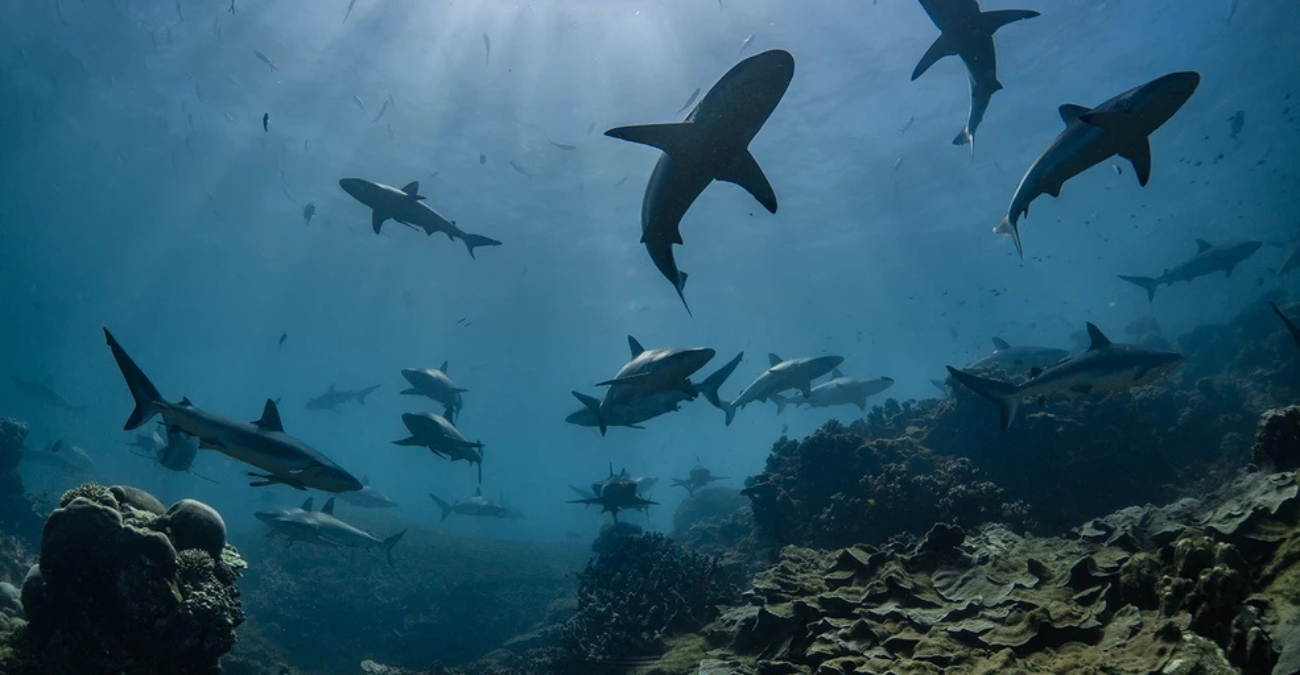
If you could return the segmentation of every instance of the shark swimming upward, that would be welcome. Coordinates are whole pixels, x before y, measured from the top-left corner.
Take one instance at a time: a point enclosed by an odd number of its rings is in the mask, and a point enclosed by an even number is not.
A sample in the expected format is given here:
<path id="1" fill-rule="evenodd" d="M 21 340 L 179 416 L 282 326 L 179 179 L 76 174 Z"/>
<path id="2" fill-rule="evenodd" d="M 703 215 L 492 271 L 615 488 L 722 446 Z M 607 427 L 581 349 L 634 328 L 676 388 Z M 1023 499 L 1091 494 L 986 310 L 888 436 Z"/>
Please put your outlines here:
<path id="1" fill-rule="evenodd" d="M 747 147 L 775 109 L 787 90 L 794 73 L 794 59 L 787 51 L 771 50 L 742 60 L 724 75 L 699 102 L 683 122 L 619 127 L 606 131 L 605 135 L 658 148 L 663 151 L 649 179 L 642 205 L 642 240 L 657 269 L 672 283 L 689 314 L 683 291 L 687 276 L 675 263 L 672 246 L 684 243 L 680 233 L 681 220 L 699 195 L 715 180 L 731 182 L 747 190 L 771 213 L 777 212 L 777 200 L 771 185 Z"/>

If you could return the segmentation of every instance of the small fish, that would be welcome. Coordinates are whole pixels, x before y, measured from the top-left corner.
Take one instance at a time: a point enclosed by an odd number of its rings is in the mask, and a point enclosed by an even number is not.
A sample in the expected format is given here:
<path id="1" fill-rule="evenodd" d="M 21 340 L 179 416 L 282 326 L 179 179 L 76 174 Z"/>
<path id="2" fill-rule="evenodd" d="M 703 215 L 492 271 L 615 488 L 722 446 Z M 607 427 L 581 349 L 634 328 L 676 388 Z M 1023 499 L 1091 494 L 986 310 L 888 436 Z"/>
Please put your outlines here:
<path id="1" fill-rule="evenodd" d="M 431 180 L 435 178 L 440 174 L 440 170 L 435 170 L 424 179 L 427 181 Z"/>
<path id="2" fill-rule="evenodd" d="M 744 39 L 740 48 L 738 55 L 745 53 L 744 52 L 750 45 L 756 36 L 756 34 L 752 34 Z"/>
<path id="3" fill-rule="evenodd" d="M 228 9 L 228 12 L 233 15 L 236 13 L 235 8 L 235 0 L 231 0 L 230 5 Z"/>
<path id="4" fill-rule="evenodd" d="M 316 208 L 313 202 L 308 202 L 305 206 L 303 210 L 303 214 L 304 220 L 308 223 L 310 223 L 316 211 Z"/>
<path id="5" fill-rule="evenodd" d="M 63 443 L 63 439 L 60 438 L 52 443 L 50 447 L 48 448 L 48 452 L 53 453 L 57 453 L 62 447 Z"/>
<path id="6" fill-rule="evenodd" d="M 1123 171 L 1121 166 L 1117 164 L 1110 165 L 1117 175 L 1122 175 Z"/>
<path id="7" fill-rule="evenodd" d="M 594 130 L 596 126 L 596 122 L 594 121 L 588 125 L 587 130 L 587 134 L 590 135 Z"/>
<path id="8" fill-rule="evenodd" d="M 548 142 L 553 146 L 561 150 L 567 151 L 571 151 L 576 150 L 576 146 L 562 143 L 558 143 L 552 140 L 548 139 Z"/>
<path id="9" fill-rule="evenodd" d="M 264 129 L 264 132 L 269 132 L 269 112 L 263 114 L 262 121 L 262 125 Z"/>
<path id="10" fill-rule="evenodd" d="M 485 47 L 485 65 L 490 64 L 490 60 L 491 46 L 489 37 L 487 33 L 483 33 L 483 39 Z"/>
<path id="11" fill-rule="evenodd" d="M 203 97 L 201 89 L 199 84 L 196 80 L 194 83 L 194 88 L 197 99 L 201 102 L 203 101 Z"/>
<path id="12" fill-rule="evenodd" d="M 346 23 L 347 20 L 354 7 L 356 0 L 350 0 L 342 23 Z"/>
<path id="13" fill-rule="evenodd" d="M 228 121 L 234 124 L 235 120 L 232 116 L 231 116 L 229 112 L 223 111 L 223 114 Z"/>
<path id="14" fill-rule="evenodd" d="M 385 99 L 380 111 L 376 117 L 372 120 L 372 124 L 378 121 L 382 118 L 390 106 L 391 97 L 390 95 L 389 99 Z"/>
<path id="15" fill-rule="evenodd" d="M 1230 138 L 1236 142 L 1238 139 L 1238 135 L 1244 127 L 1244 110 L 1239 110 L 1229 118 L 1230 124 Z"/>
<path id="16" fill-rule="evenodd" d="M 192 132 L 196 130 L 193 119 L 193 114 L 188 112 L 187 117 L 187 123 Z"/>
<path id="17" fill-rule="evenodd" d="M 625 176 L 618 181 L 614 184 L 614 187 L 618 187 L 623 185 L 624 184 L 625 184 L 629 177 L 625 175 Z"/>
<path id="18" fill-rule="evenodd" d="M 915 120 L 915 116 L 910 116 L 906 123 L 900 130 L 900 136 L 903 136 L 913 125 Z"/>
<path id="19" fill-rule="evenodd" d="M 1238 9 L 1238 0 L 1231 0 L 1230 10 L 1226 21 L 1230 24 Z"/>
<path id="20" fill-rule="evenodd" d="M 509 163 L 515 171 L 525 176 L 532 177 L 536 177 L 536 174 L 530 172 L 524 169 L 512 160 L 509 160 Z"/>
<path id="21" fill-rule="evenodd" d="M 695 102 L 702 89 L 697 87 L 689 97 L 685 103 L 675 114 L 679 114 L 684 111 L 688 108 Z"/>
<path id="22" fill-rule="evenodd" d="M 253 50 L 256 57 L 270 67 L 271 71 L 277 70 L 277 68 L 269 58 L 265 54 L 258 50 Z"/>
<path id="23" fill-rule="evenodd" d="M 366 108 L 362 100 L 356 94 L 352 97 L 355 104 L 364 112 L 366 112 Z"/>
<path id="24" fill-rule="evenodd" d="M 287 339 L 287 332 L 283 332 L 279 338 L 278 342 L 278 346 L 282 347 Z"/>
<path id="25" fill-rule="evenodd" d="M 392 127 L 391 124 L 387 124 L 387 129 L 390 139 L 394 139 L 394 132 Z"/>
<path id="26" fill-rule="evenodd" d="M 891 174 L 896 173 L 901 166 L 903 159 L 902 157 L 899 157 L 894 164 L 891 170 Z"/>
<path id="27" fill-rule="evenodd" d="M 176 0 L 175 6 L 176 12 L 181 22 L 185 22 L 185 17 L 183 13 L 181 8 L 181 4 L 180 0 Z"/>
<path id="28" fill-rule="evenodd" d="M 487 162 L 487 158 L 485 154 L 481 152 L 480 155 L 479 159 L 480 165 L 485 165 Z"/>
<path id="29" fill-rule="evenodd" d="M 457 321 L 455 325 L 463 325 L 468 319 L 467 317 L 463 317 Z"/>

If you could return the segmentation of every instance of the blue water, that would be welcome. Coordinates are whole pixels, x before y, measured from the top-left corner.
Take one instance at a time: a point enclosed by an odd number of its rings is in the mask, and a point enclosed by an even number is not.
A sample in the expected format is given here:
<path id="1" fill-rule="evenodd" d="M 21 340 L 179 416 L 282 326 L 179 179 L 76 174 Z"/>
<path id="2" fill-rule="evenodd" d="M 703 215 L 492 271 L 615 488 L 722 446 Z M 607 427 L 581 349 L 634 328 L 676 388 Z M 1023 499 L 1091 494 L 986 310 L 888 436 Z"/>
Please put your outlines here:
<path id="1" fill-rule="evenodd" d="M 523 521 L 450 520 L 444 526 L 495 537 L 550 539 L 595 528 L 594 511 L 566 505 L 569 484 L 586 485 L 614 467 L 661 477 L 648 525 L 667 529 L 678 495 L 667 486 L 699 459 L 735 486 L 758 470 L 783 425 L 802 436 L 832 417 L 855 419 L 856 408 L 787 412 L 751 404 L 730 428 L 702 399 L 636 430 L 615 429 L 607 436 L 562 421 L 579 406 L 569 390 L 592 393 L 627 360 L 626 334 L 654 346 L 710 346 L 719 352 L 706 374 L 743 349 L 746 359 L 722 391 L 730 398 L 767 366 L 767 356 L 843 355 L 845 374 L 898 380 L 882 399 L 937 396 L 928 380 L 988 353 L 993 335 L 1017 344 L 1069 347 L 1086 320 L 1119 337 L 1133 319 L 1153 316 L 1171 338 L 1201 323 L 1220 321 L 1284 282 L 1273 274 L 1297 229 L 1296 128 L 1285 113 L 1300 72 L 1294 53 L 1295 3 L 1244 0 L 1229 23 L 1230 0 L 990 1 L 985 8 L 1033 7 L 1044 15 L 998 31 L 1001 82 L 971 153 L 949 143 L 965 121 L 969 90 L 960 61 L 946 58 L 914 83 L 908 74 L 938 33 L 916 2 L 669 1 L 448 2 L 359 0 L 345 24 L 346 0 L 303 2 L 203 1 L 41 0 L 0 3 L 0 302 L 0 372 L 51 382 L 85 413 L 56 412 L 0 382 L 0 410 L 32 424 L 32 448 L 59 438 L 88 450 L 98 465 L 84 478 L 31 470 L 37 488 L 59 490 L 86 479 L 140 485 L 168 501 L 190 495 L 218 506 L 235 532 L 260 533 L 250 513 L 265 503 L 296 504 L 302 496 L 286 488 L 247 488 L 243 465 L 204 450 L 193 468 L 219 484 L 170 473 L 128 453 L 121 428 L 132 402 L 101 336 L 107 325 L 168 398 L 239 418 L 256 419 L 266 398 L 281 397 L 285 428 L 402 503 L 394 518 L 436 523 L 430 491 L 452 500 L 474 493 L 474 470 L 390 442 L 406 435 L 399 414 L 439 406 L 401 395 L 400 369 L 450 363 L 451 376 L 469 391 L 459 427 L 486 444 L 483 489 L 529 515 Z M 641 197 L 657 151 L 600 136 L 610 126 L 670 121 L 695 87 L 707 88 L 737 61 L 743 39 L 753 34 L 747 54 L 780 47 L 796 56 L 794 83 L 751 147 L 781 201 L 775 216 L 730 183 L 711 186 L 688 213 L 676 259 L 691 274 L 689 318 L 638 242 Z M 1106 163 L 1069 182 L 1059 200 L 1042 196 L 1022 226 L 1027 259 L 1020 262 L 1009 239 L 991 234 L 1025 168 L 1061 128 L 1058 104 L 1091 105 L 1175 69 L 1202 72 L 1201 89 L 1154 137 L 1153 181 L 1141 189 L 1125 161 L 1120 176 Z M 461 244 L 389 224 L 375 237 L 367 210 L 337 187 L 347 175 L 398 185 L 418 179 L 430 204 L 467 230 L 503 240 L 471 261 Z M 1115 274 L 1152 275 L 1192 255 L 1198 237 L 1217 242 L 1246 239 L 1274 242 L 1233 273 L 1162 290 L 1153 304 Z M 332 382 L 348 390 L 383 383 L 365 405 L 346 404 L 339 415 L 302 408 Z M 1239 142 L 1228 139 L 1230 115 L 1247 112 Z M 300 214 L 309 201 L 319 209 L 309 225 Z M 372 123 L 389 94 L 396 104 Z"/>

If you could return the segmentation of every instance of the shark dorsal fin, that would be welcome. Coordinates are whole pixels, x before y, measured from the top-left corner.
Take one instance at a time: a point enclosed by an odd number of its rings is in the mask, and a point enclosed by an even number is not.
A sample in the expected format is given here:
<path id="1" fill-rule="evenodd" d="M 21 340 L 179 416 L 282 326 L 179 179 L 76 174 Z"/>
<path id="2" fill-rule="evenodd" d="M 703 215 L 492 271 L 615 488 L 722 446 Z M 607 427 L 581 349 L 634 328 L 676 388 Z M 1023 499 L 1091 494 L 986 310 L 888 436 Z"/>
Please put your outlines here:
<path id="1" fill-rule="evenodd" d="M 643 347 L 633 336 L 629 335 L 627 338 L 632 358 L 636 358 L 645 351 Z"/>
<path id="2" fill-rule="evenodd" d="M 280 416 L 278 410 L 274 401 L 267 399 L 262 417 L 253 423 L 265 431 L 279 432 L 283 432 L 283 428 Z"/>
<path id="3" fill-rule="evenodd" d="M 179 404 L 180 406 L 187 407 L 193 407 L 193 405 L 187 397 L 183 397 Z"/>
<path id="4" fill-rule="evenodd" d="M 1198 249 L 1197 254 L 1203 253 L 1212 247 L 1212 245 L 1206 241 L 1202 239 L 1195 239 Z"/>
<path id="5" fill-rule="evenodd" d="M 1004 340 L 995 336 L 992 340 L 995 350 L 1003 350 L 1010 349 L 1011 345 Z"/>
<path id="6" fill-rule="evenodd" d="M 306 511 L 311 511 L 313 508 L 313 497 L 308 497 L 301 506 L 301 510 Z"/>
<path id="7" fill-rule="evenodd" d="M 334 515 L 334 504 L 335 502 L 334 497 L 330 497 L 322 507 L 320 512 L 329 515 Z"/>
<path id="8" fill-rule="evenodd" d="M 363 485 L 369 485 L 369 480 L 368 475 L 364 475 L 362 481 Z"/>
<path id="9" fill-rule="evenodd" d="M 476 487 L 476 497 L 480 497 L 482 496 L 481 487 Z"/>
<path id="10" fill-rule="evenodd" d="M 615 475 L 612 468 L 612 460 L 609 464 L 609 476 L 612 477 Z"/>
<path id="11" fill-rule="evenodd" d="M 448 370 L 449 361 L 445 360 L 441 365 L 440 369 L 443 374 L 446 375 Z"/>
<path id="12" fill-rule="evenodd" d="M 1063 122 L 1068 125 L 1074 123 L 1084 114 L 1090 111 L 1090 108 L 1075 104 L 1064 104 L 1058 107 L 1058 111 Z"/>
<path id="13" fill-rule="evenodd" d="M 1092 323 L 1087 323 L 1087 329 L 1090 339 L 1090 346 L 1088 351 L 1094 351 L 1108 347 L 1113 343 Z"/>
<path id="14" fill-rule="evenodd" d="M 833 368 L 830 374 L 831 379 L 839 379 L 844 377 L 843 373 L 837 368 Z"/>
<path id="15" fill-rule="evenodd" d="M 419 191 L 419 181 L 412 181 L 402 188 L 402 191 L 411 196 L 417 196 Z"/>
<path id="16" fill-rule="evenodd" d="M 774 353 L 769 353 L 769 358 L 770 366 L 775 366 L 783 362 L 782 358 Z"/>
<path id="17" fill-rule="evenodd" d="M 332 382 L 329 386 L 327 393 L 334 393 L 336 390 L 336 383 Z"/>

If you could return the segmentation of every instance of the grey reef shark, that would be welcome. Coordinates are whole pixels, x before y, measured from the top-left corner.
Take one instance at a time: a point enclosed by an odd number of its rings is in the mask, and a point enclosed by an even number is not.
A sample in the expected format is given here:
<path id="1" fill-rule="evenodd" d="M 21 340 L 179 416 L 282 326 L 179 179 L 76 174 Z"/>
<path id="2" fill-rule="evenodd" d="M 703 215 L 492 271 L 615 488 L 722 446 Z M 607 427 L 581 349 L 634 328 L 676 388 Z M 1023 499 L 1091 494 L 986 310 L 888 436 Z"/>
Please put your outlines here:
<path id="1" fill-rule="evenodd" d="M 794 59 L 789 52 L 773 49 L 747 58 L 734 65 L 701 99 L 682 122 L 618 127 L 605 131 L 606 136 L 651 146 L 663 151 L 649 179 L 643 201 L 641 219 L 641 240 L 658 270 L 670 281 L 690 314 L 683 291 L 688 275 L 679 269 L 674 258 L 672 246 L 683 243 L 679 224 L 693 203 L 714 180 L 734 183 L 749 192 L 771 213 L 777 212 L 777 199 L 770 184 L 748 146 L 782 99 L 794 75 Z"/>
<path id="2" fill-rule="evenodd" d="M 1023 251 L 1018 224 L 1021 217 L 1028 215 L 1030 203 L 1044 193 L 1057 198 L 1067 180 L 1116 155 L 1131 161 L 1140 186 L 1146 186 L 1150 177 L 1152 160 L 1149 136 L 1172 118 L 1191 97 L 1200 83 L 1200 74 L 1186 71 L 1168 74 L 1117 95 L 1094 108 L 1072 104 L 1060 105 L 1059 113 L 1066 127 L 1033 162 L 1021 180 L 1012 198 L 1007 215 L 994 228 L 995 233 L 1011 235 L 1021 258 Z"/>
<path id="3" fill-rule="evenodd" d="M 1196 278 L 1223 271 L 1225 278 L 1230 278 L 1235 267 L 1258 251 L 1263 244 L 1258 241 L 1239 242 L 1219 245 L 1214 245 L 1197 238 L 1197 255 L 1165 271 L 1157 278 L 1137 276 L 1118 275 L 1120 279 L 1142 287 L 1147 292 L 1149 301 L 1153 300 L 1159 285 L 1170 285 L 1180 281 L 1189 283 Z"/>
<path id="4" fill-rule="evenodd" d="M 340 187 L 356 200 L 372 209 L 372 229 L 376 234 L 380 234 L 383 223 L 390 219 L 414 229 L 423 229 L 427 235 L 442 231 L 450 240 L 461 239 L 473 259 L 475 248 L 483 246 L 500 246 L 502 242 L 483 236 L 464 232 L 457 225 L 424 203 L 425 197 L 419 194 L 419 182 L 412 182 L 400 189 L 379 183 L 357 178 L 344 178 L 339 181 Z"/>
<path id="5" fill-rule="evenodd" d="M 1063 394 L 1072 398 L 1089 394 L 1121 391 L 1155 382 L 1176 370 L 1183 363 L 1183 357 L 1176 353 L 1148 349 L 1137 345 L 1112 343 L 1095 325 L 1088 323 L 1086 327 L 1092 344 L 1086 352 L 1066 359 L 1045 369 L 1033 369 L 1031 379 L 1021 385 L 977 376 L 949 366 L 948 370 L 956 381 L 980 395 L 998 404 L 1001 412 L 1001 429 L 1005 433 L 1015 419 L 1021 400 L 1027 398 L 1041 400 L 1050 395 Z"/>
<path id="6" fill-rule="evenodd" d="M 914 69 L 911 78 L 914 82 L 938 61 L 947 56 L 958 56 L 966 67 L 969 79 L 971 99 L 967 124 L 952 141 L 954 145 L 970 145 L 974 154 L 974 136 L 984 117 L 993 94 L 1004 88 L 997 76 L 997 62 L 993 36 L 996 31 L 1007 24 L 1039 16 L 1039 12 L 1031 10 L 1003 10 L 981 11 L 977 0 L 920 0 L 921 5 L 941 34 L 925 53 Z"/>
<path id="7" fill-rule="evenodd" d="M 237 420 L 199 409 L 186 398 L 177 403 L 167 402 L 143 372 L 127 354 L 109 331 L 104 329 L 106 339 L 136 405 L 123 429 L 135 430 L 160 414 L 169 431 L 178 431 L 198 439 L 198 449 L 211 449 L 263 470 L 265 474 L 248 473 L 257 480 L 249 485 L 256 486 L 281 484 L 302 490 L 310 488 L 336 493 L 360 490 L 363 486 L 359 480 L 309 445 L 285 433 L 276 403 L 268 399 L 261 417 L 253 423 Z"/>

